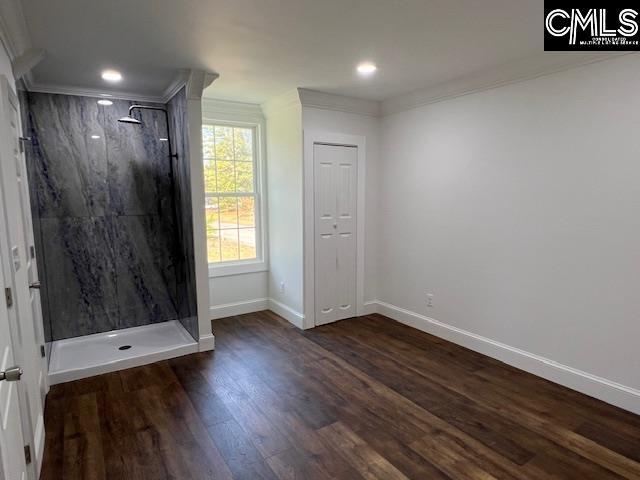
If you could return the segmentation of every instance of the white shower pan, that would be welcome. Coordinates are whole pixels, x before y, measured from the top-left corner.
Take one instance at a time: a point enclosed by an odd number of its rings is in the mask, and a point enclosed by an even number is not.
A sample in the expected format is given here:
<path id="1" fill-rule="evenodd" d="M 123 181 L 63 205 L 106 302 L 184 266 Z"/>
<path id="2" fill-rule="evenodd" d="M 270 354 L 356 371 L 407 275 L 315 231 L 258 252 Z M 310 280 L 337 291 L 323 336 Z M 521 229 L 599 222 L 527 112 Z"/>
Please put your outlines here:
<path id="1" fill-rule="evenodd" d="M 52 342 L 49 366 L 49 385 L 57 384 L 142 365 L 196 352 L 198 351 L 197 343 L 177 320 L 72 338 Z"/>

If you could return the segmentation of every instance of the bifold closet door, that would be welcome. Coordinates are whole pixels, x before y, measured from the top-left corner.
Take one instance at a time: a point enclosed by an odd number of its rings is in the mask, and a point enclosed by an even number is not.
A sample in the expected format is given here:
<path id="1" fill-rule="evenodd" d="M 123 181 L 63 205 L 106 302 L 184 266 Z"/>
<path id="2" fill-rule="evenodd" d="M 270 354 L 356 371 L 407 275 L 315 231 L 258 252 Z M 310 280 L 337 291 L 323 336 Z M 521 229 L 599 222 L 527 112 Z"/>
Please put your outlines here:
<path id="1" fill-rule="evenodd" d="M 339 320 L 356 316 L 356 224 L 357 180 L 357 148 L 349 146 L 314 144 L 315 260 L 315 324 L 320 325 Z"/>

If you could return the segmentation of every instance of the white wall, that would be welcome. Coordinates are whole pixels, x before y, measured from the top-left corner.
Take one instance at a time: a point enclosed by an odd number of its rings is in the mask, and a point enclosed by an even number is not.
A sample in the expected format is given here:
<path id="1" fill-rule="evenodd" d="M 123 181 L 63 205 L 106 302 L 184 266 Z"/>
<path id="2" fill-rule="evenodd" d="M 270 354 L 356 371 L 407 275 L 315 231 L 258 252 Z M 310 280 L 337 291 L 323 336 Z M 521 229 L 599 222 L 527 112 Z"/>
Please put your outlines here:
<path id="1" fill-rule="evenodd" d="M 365 264 L 365 298 L 372 309 L 599 398 L 640 413 L 640 359 L 636 349 L 640 331 L 640 273 L 640 217 L 637 212 L 640 196 L 640 120 L 635 113 L 640 99 L 636 86 L 640 77 L 640 56 L 630 55 L 451 99 L 380 118 L 292 102 L 266 108 L 267 124 L 270 272 L 246 282 L 236 278 L 232 286 L 219 292 L 232 302 L 243 288 L 257 296 L 266 288 L 269 307 L 299 325 L 303 310 L 302 159 L 302 129 L 366 136 L 367 145 Z M 426 307 L 426 293 L 434 294 L 434 307 Z M 280 282 L 285 281 L 285 291 L 280 293 Z"/>
<path id="2" fill-rule="evenodd" d="M 407 310 L 384 310 L 409 319 L 412 312 L 556 362 L 588 378 L 629 395 L 634 404 L 622 405 L 640 411 L 640 357 L 637 343 L 640 336 L 640 121 L 640 57 L 630 55 L 384 117 L 379 197 L 379 300 Z M 426 308 L 426 292 L 434 293 L 434 308 Z"/>
<path id="3" fill-rule="evenodd" d="M 275 99 L 273 104 L 264 106 L 267 120 L 267 171 L 269 246 L 269 260 L 268 289 L 272 309 L 297 324 L 301 324 L 303 307 L 303 207 L 302 118 L 301 106 L 298 100 L 297 92 L 292 92 L 281 99 Z M 280 282 L 284 282 L 284 292 L 280 288 Z"/>
<path id="4" fill-rule="evenodd" d="M 302 106 L 303 130 L 316 130 L 344 134 L 365 136 L 366 142 L 366 189 L 365 242 L 365 271 L 364 294 L 365 302 L 377 299 L 377 246 L 377 199 L 380 144 L 380 119 L 374 116 L 364 115 L 312 107 Z"/>
<path id="5" fill-rule="evenodd" d="M 222 318 L 243 313 L 262 310 L 268 308 L 267 302 L 268 296 L 268 272 L 255 272 L 242 274 L 217 277 L 211 277 L 209 284 L 210 288 L 211 316 L 213 319 Z"/>
<path id="6" fill-rule="evenodd" d="M 371 192 L 367 200 L 365 262 L 365 300 L 376 299 L 375 241 L 376 237 L 376 199 L 379 144 L 379 118 L 371 115 L 362 115 L 318 108 L 302 107 L 296 90 L 267 102 L 263 109 L 266 115 L 267 147 L 267 191 L 269 271 L 209 278 L 212 319 L 241 313 L 271 308 L 300 327 L 303 316 L 303 166 L 302 135 L 303 129 L 309 129 L 365 136 L 367 144 L 367 192 Z M 243 120 L 256 115 L 255 109 L 249 105 L 205 99 L 203 103 L 203 114 L 206 119 Z M 344 97 L 326 96 L 322 94 L 324 100 L 345 101 Z M 280 282 L 284 282 L 284 292 L 281 292 Z"/>
<path id="7" fill-rule="evenodd" d="M 268 250 L 264 256 L 265 263 L 256 265 L 256 270 L 262 270 L 246 273 L 235 273 L 228 275 L 210 276 L 209 281 L 210 314 L 212 319 L 216 319 L 261 310 L 268 308 L 267 300 L 268 296 L 268 274 L 266 270 L 268 263 Z M 235 123 L 239 122 L 258 126 L 258 154 L 259 172 L 266 171 L 266 154 L 262 137 L 265 133 L 265 120 L 260 105 L 204 98 L 202 104 L 202 114 L 204 122 L 214 122 L 218 121 Z M 266 193 L 266 182 L 259 180 L 262 203 L 261 208 L 267 208 L 268 191 Z M 261 216 L 262 233 L 265 239 L 265 251 L 268 244 L 268 229 L 265 224 L 266 216 Z"/>

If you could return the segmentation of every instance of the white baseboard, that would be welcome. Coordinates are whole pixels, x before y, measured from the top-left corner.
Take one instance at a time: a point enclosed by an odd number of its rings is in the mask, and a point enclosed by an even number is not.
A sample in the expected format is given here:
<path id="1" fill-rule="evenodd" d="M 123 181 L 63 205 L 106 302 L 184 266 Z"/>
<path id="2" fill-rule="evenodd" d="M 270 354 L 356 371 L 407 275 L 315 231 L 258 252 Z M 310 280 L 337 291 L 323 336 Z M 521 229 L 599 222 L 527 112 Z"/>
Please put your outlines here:
<path id="1" fill-rule="evenodd" d="M 210 308 L 210 316 L 212 320 L 250 313 L 268 309 L 269 299 L 265 298 L 258 298 L 245 301 L 231 303 L 212 306 Z"/>
<path id="2" fill-rule="evenodd" d="M 288 306 L 271 298 L 260 298 L 245 301 L 219 305 L 210 307 L 210 316 L 212 320 L 256 312 L 269 309 L 287 320 L 300 329 L 304 329 L 304 315 L 300 313 Z M 201 344 L 203 339 L 201 337 Z"/>
<path id="3" fill-rule="evenodd" d="M 380 301 L 365 302 L 365 310 L 374 313 L 379 313 L 404 324 L 452 342 L 501 361 L 515 367 L 606 402 L 640 415 L 640 390 L 635 389 L 618 383 L 559 363 L 555 361 L 499 342 L 438 321 L 432 318 Z"/>
<path id="4" fill-rule="evenodd" d="M 378 313 L 379 309 L 378 305 L 379 303 L 378 301 L 374 300 L 372 301 L 365 301 L 363 305 L 363 315 L 367 315 L 375 313 Z"/>
<path id="5" fill-rule="evenodd" d="M 198 345 L 198 352 L 210 351 L 215 349 L 215 338 L 214 334 L 208 334 L 199 338 Z"/>
<path id="6" fill-rule="evenodd" d="M 290 307 L 273 299 L 269 299 L 268 305 L 270 310 L 284 318 L 294 325 L 300 329 L 304 329 L 304 315 L 296 311 Z"/>

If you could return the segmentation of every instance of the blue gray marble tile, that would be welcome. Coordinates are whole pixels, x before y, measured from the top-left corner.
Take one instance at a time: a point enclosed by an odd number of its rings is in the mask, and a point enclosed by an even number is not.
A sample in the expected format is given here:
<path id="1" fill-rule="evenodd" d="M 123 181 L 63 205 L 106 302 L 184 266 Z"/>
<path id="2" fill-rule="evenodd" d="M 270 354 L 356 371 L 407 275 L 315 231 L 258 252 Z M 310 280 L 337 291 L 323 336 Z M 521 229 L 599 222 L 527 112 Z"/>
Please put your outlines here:
<path id="1" fill-rule="evenodd" d="M 171 165 L 169 157 L 168 142 L 159 140 L 167 137 L 165 114 L 161 111 L 135 110 L 133 115 L 142 121 L 141 125 L 121 123 L 116 120 L 128 114 L 128 109 L 133 102 L 114 100 L 114 104 L 105 110 L 105 128 L 107 136 L 107 179 L 109 194 L 109 210 L 112 215 L 162 215 L 173 209 Z"/>
<path id="2" fill-rule="evenodd" d="M 46 272 L 44 281 L 48 289 L 51 320 L 52 339 L 56 340 L 112 330 L 117 327 L 119 314 L 118 310 L 115 260 L 113 248 L 114 229 L 111 219 L 104 217 L 65 217 L 60 219 L 54 218 L 43 218 L 41 223 Z"/>
<path id="3" fill-rule="evenodd" d="M 174 164 L 174 192 L 179 244 L 180 259 L 177 277 L 178 291 L 178 311 L 180 321 L 185 328 L 195 339 L 199 339 L 199 333 L 197 315 L 197 306 L 195 272 L 195 256 L 193 244 L 193 229 L 191 195 L 191 175 L 189 159 L 189 144 L 188 140 L 189 130 L 187 115 L 187 106 L 186 89 L 182 88 L 168 103 L 169 126 L 174 144 L 174 151 L 179 155 Z"/>
<path id="4" fill-rule="evenodd" d="M 103 126 L 102 109 L 94 98 L 36 93 L 29 93 L 29 107 L 32 125 L 34 142 L 32 155 L 33 179 L 31 189 L 40 217 L 62 217 L 69 216 L 80 217 L 104 215 L 107 202 L 107 171 L 105 133 Z"/>
<path id="5" fill-rule="evenodd" d="M 36 252 L 36 260 L 38 267 L 38 272 L 41 283 L 40 296 L 43 325 L 44 338 L 47 343 L 52 342 L 52 336 L 49 310 L 47 286 L 43 280 L 46 278 L 46 267 L 44 262 L 40 216 L 36 194 L 31 187 L 30 195 L 31 205 L 32 223 L 34 232 L 34 245 Z M 20 104 L 22 129 L 23 135 L 30 138 L 34 138 L 33 125 L 33 121 L 29 105 L 29 97 L 27 91 L 19 90 L 18 95 Z M 28 184 L 32 187 L 37 184 L 36 170 L 34 166 L 37 160 L 35 153 L 35 149 L 32 142 L 25 142 L 25 157 L 27 169 Z"/>
<path id="6" fill-rule="evenodd" d="M 142 215 L 140 216 L 124 216 L 114 217 L 116 265 L 118 292 L 118 301 L 120 316 L 116 327 L 123 328 L 177 319 L 175 259 L 173 255 L 175 245 L 172 236 L 172 225 L 166 223 L 162 217 L 155 215 Z"/>
<path id="7" fill-rule="evenodd" d="M 45 342 L 51 342 L 52 340 L 51 322 L 49 304 L 49 298 L 48 283 L 46 279 L 47 264 L 44 261 L 44 256 L 42 236 L 41 219 L 37 218 L 33 218 L 34 241 L 36 252 L 36 260 L 39 278 L 41 282 L 40 297 L 44 336 Z"/>

